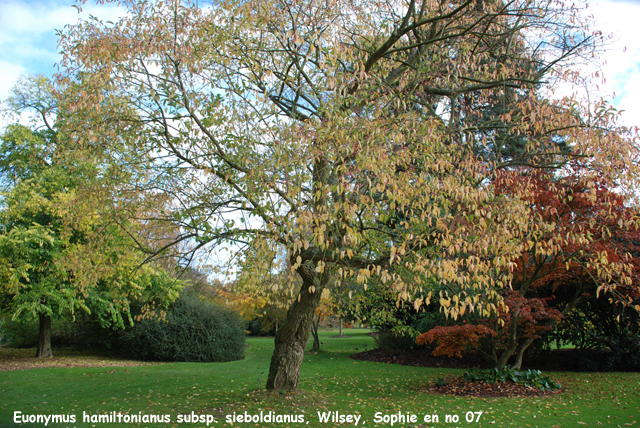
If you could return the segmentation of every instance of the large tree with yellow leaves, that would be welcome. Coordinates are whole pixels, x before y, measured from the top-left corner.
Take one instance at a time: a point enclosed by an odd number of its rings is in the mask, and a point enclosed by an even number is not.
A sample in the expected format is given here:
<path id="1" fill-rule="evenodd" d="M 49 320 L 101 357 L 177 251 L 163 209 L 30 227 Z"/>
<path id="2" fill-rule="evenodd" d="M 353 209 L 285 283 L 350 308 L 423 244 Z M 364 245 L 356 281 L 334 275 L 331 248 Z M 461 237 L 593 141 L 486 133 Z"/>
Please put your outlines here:
<path id="1" fill-rule="evenodd" d="M 613 128 L 608 111 L 572 99 L 544 99 L 540 93 L 551 84 L 569 83 L 580 77 L 568 66 L 595 47 L 589 32 L 580 25 L 575 7 L 551 0 L 520 1 L 470 0 L 455 2 L 432 1 L 276 0 L 223 1 L 204 6 L 172 0 L 155 2 L 123 1 L 129 14 L 114 24 L 93 20 L 67 29 L 61 37 L 66 82 L 77 87 L 77 98 L 68 100 L 75 119 L 71 135 L 107 161 L 144 172 L 144 180 L 131 180 L 131 192 L 141 199 L 167 194 L 173 201 L 172 208 L 147 220 L 177 224 L 184 233 L 174 241 L 195 240 L 197 249 L 227 245 L 269 255 L 285 252 L 302 283 L 283 326 L 278 331 L 267 384 L 270 389 L 296 389 L 311 325 L 321 295 L 345 280 L 363 285 L 374 275 L 417 308 L 424 303 L 424 277 L 449 287 L 438 297 L 448 315 L 456 317 L 467 311 L 493 313 L 504 306 L 498 291 L 508 286 L 515 259 L 527 248 L 523 238 L 545 224 L 530 224 L 526 198 L 496 193 L 492 182 L 496 171 L 524 166 L 560 169 L 569 159 L 584 158 L 600 170 L 605 170 L 624 192 L 637 182 L 636 149 L 628 135 Z M 602 272 L 618 268 L 601 259 Z"/>

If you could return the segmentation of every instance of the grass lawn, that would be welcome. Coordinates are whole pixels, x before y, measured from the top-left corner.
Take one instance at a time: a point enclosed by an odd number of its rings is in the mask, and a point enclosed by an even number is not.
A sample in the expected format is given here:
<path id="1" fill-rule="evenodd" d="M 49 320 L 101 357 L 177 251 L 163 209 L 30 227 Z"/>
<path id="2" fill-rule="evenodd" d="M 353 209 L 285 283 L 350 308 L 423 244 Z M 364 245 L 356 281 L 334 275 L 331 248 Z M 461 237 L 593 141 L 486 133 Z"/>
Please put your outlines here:
<path id="1" fill-rule="evenodd" d="M 357 426 L 380 427 L 521 427 L 638 426 L 640 419 L 640 373 L 550 373 L 567 391 L 552 396 L 511 398 L 470 398 L 434 395 L 423 391 L 425 385 L 444 375 L 460 373 L 460 370 L 410 367 L 350 360 L 347 355 L 375 346 L 365 330 L 346 330 L 347 338 L 333 338 L 338 332 L 321 332 L 322 351 L 316 354 L 307 352 L 302 369 L 299 392 L 287 394 L 264 391 L 273 344 L 273 339 L 248 339 L 245 360 L 227 363 L 177 363 L 145 366 L 111 367 L 47 368 L 0 372 L 0 427 L 45 427 L 44 423 L 14 424 L 14 412 L 18 411 L 25 415 L 76 415 L 76 423 L 49 423 L 46 427 L 205 427 L 207 423 L 177 422 L 180 415 L 211 417 L 218 420 L 208 426 L 225 427 L 318 427 L 355 426 L 355 418 L 359 417 Z M 83 414 L 94 417 L 112 412 L 138 416 L 169 415 L 171 422 L 153 423 L 129 423 L 83 422 Z M 318 412 L 341 416 L 353 415 L 351 422 L 320 422 Z M 232 417 L 248 415 L 263 415 L 263 422 L 233 422 Z M 265 415 L 283 418 L 287 415 L 303 422 L 264 422 Z M 390 416 L 416 415 L 416 423 L 391 422 Z M 437 415 L 438 423 L 425 422 L 425 415 Z M 377 424 L 374 416 L 380 413 Z"/>

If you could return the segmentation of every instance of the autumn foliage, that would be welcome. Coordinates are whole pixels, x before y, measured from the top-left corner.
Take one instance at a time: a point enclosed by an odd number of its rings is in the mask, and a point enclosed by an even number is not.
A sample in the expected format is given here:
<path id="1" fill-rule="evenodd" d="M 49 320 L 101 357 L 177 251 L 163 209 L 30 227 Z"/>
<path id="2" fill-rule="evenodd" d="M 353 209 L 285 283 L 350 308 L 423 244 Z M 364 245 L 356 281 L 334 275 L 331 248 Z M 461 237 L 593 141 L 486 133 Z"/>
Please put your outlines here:
<path id="1" fill-rule="evenodd" d="M 599 330 L 623 336 L 637 330 L 637 326 L 624 326 L 637 318 L 628 315 L 640 309 L 640 233 L 637 228 L 638 217 L 631 200 L 622 193 L 610 190 L 616 185 L 608 176 L 592 169 L 585 163 L 571 162 L 562 173 L 531 169 L 501 171 L 494 182 L 499 195 L 522 198 L 529 210 L 530 226 L 521 237 L 522 251 L 512 267 L 511 290 L 498 290 L 506 306 L 499 309 L 497 315 L 484 316 L 474 313 L 464 316 L 470 324 L 436 328 L 418 337 L 417 343 L 437 343 L 434 355 L 460 356 L 465 351 L 476 351 L 500 368 L 516 353 L 516 366 L 521 365 L 523 353 L 533 341 L 553 329 L 561 318 L 577 309 L 586 313 Z"/>
<path id="2" fill-rule="evenodd" d="M 144 219 L 149 223 L 171 224 L 183 231 L 173 245 L 195 240 L 194 249 L 211 251 L 229 244 L 255 254 L 267 273 L 272 254 L 284 254 L 301 284 L 289 301 L 288 316 L 277 335 L 267 385 L 268 389 L 296 389 L 310 326 L 322 297 L 351 282 L 363 290 L 376 280 L 416 308 L 429 304 L 431 292 L 424 282 L 432 280 L 450 289 L 441 299 L 443 312 L 454 319 L 474 313 L 487 319 L 504 308 L 503 290 L 510 288 L 515 261 L 534 243 L 534 258 L 555 257 L 564 245 L 552 224 L 533 217 L 524 186 L 517 187 L 522 167 L 561 169 L 572 159 L 589 159 L 591 168 L 635 185 L 640 179 L 634 142 L 611 126 L 613 119 L 605 107 L 576 98 L 544 99 L 547 82 L 573 84 L 584 81 L 572 67 L 574 58 L 589 57 L 596 48 L 575 7 L 549 0 L 501 2 L 379 1 L 341 0 L 337 2 L 261 0 L 239 2 L 221 1 L 204 8 L 190 2 L 158 1 L 151 8 L 132 0 L 123 2 L 128 14 L 114 24 L 93 20 L 65 28 L 60 37 L 62 84 L 78 88 L 65 102 L 73 115 L 68 123 L 70 138 L 102 162 L 129 174 L 120 185 L 132 197 L 118 200 L 133 207 L 160 194 L 176 201 L 172 208 Z M 625 282 L 624 266 L 593 257 L 590 262 L 602 286 L 610 290 L 609 277 Z M 505 171 L 505 191 L 500 194 L 501 171 Z M 575 234 L 576 244 L 589 243 Z"/>
<path id="3" fill-rule="evenodd" d="M 509 347 L 513 336 L 518 343 L 530 338 L 534 339 L 552 328 L 545 323 L 550 320 L 558 320 L 561 316 L 560 311 L 548 307 L 544 299 L 533 298 L 529 299 L 522 297 L 515 291 L 509 291 L 504 298 L 509 311 L 502 310 L 496 318 L 476 320 L 477 324 L 470 324 L 465 321 L 461 324 L 450 326 L 438 326 L 419 336 L 416 340 L 417 344 L 424 345 L 435 342 L 437 345 L 432 354 L 438 356 L 462 357 L 463 352 L 478 352 L 487 360 L 497 363 L 497 352 Z"/>
<path id="4" fill-rule="evenodd" d="M 566 175 L 558 177 L 546 171 L 504 172 L 495 183 L 502 194 L 514 195 L 514 187 L 522 189 L 520 193 L 528 204 L 532 223 L 544 224 L 545 227 L 535 228 L 524 238 L 526 250 L 516 262 L 514 273 L 514 281 L 525 291 L 551 283 L 558 285 L 562 283 L 573 282 L 581 277 L 585 282 L 598 283 L 597 293 L 610 293 L 622 302 L 630 303 L 625 295 L 637 288 L 638 272 L 638 261 L 634 255 L 640 233 L 637 227 L 638 217 L 628 198 L 611 190 L 616 184 L 602 174 L 588 174 L 587 166 L 576 164 L 567 169 Z"/>
<path id="5" fill-rule="evenodd" d="M 496 332 L 484 325 L 463 324 L 445 327 L 439 326 L 422 334 L 416 339 L 416 343 L 420 345 L 426 345 L 436 341 L 437 345 L 432 354 L 438 356 L 462 357 L 462 352 L 479 348 L 481 340 L 484 336 L 489 336 L 493 337 L 497 336 Z"/>
<path id="6" fill-rule="evenodd" d="M 549 307 L 547 303 L 548 299 L 522 297 L 517 291 L 509 291 L 505 297 L 505 301 L 509 309 L 509 312 L 501 312 L 498 319 L 504 321 L 504 326 L 497 328 L 502 346 L 506 346 L 508 341 L 507 332 L 512 331 L 512 324 L 516 322 L 517 336 L 519 340 L 527 339 L 531 338 L 535 339 L 552 329 L 548 322 L 549 321 L 557 322 L 562 316 L 561 312 L 554 308 Z"/>

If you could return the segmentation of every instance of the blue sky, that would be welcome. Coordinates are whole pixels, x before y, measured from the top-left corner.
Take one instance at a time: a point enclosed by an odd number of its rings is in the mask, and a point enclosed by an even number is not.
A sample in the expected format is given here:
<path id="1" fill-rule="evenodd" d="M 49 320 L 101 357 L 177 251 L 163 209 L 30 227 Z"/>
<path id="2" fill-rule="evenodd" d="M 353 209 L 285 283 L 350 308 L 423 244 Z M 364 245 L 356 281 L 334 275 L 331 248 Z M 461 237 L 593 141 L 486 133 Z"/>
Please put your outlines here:
<path id="1" fill-rule="evenodd" d="M 60 59 L 57 44 L 56 30 L 61 29 L 66 25 L 75 23 L 82 17 L 87 17 L 91 14 L 106 20 L 115 19 L 119 13 L 118 9 L 113 5 L 103 6 L 84 5 L 82 15 L 72 5 L 74 0 L 0 0 L 0 99 L 6 98 L 9 90 L 20 75 L 27 74 L 43 74 L 50 76 L 58 70 L 54 66 Z"/>
<path id="2" fill-rule="evenodd" d="M 41 73 L 50 76 L 56 71 L 55 65 L 60 59 L 57 46 L 56 29 L 61 29 L 67 24 L 71 24 L 91 14 L 105 20 L 115 20 L 121 12 L 113 5 L 99 6 L 88 4 L 83 6 L 83 11 L 80 16 L 70 0 L 0 0 L 0 99 L 6 98 L 9 90 L 20 75 Z M 617 108 L 623 110 L 623 122 L 628 125 L 640 125 L 640 25 L 638 21 L 640 14 L 640 0 L 595 0 L 588 6 L 588 12 L 592 14 L 597 23 L 596 27 L 606 35 L 612 35 L 611 43 L 608 50 L 603 56 L 602 70 L 607 82 L 599 81 L 600 92 L 596 95 L 606 98 Z"/>

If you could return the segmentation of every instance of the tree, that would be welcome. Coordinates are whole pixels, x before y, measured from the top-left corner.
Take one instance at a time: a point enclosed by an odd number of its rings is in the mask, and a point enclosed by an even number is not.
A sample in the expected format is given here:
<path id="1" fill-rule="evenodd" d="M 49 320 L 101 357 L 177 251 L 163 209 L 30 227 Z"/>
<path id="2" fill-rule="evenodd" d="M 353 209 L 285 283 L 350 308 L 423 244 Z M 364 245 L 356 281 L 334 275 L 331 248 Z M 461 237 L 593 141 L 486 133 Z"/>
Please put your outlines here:
<path id="1" fill-rule="evenodd" d="M 583 312 L 604 335 L 615 341 L 625 340 L 628 332 L 638 331 L 638 325 L 633 325 L 640 311 L 639 262 L 638 240 L 640 231 L 637 226 L 638 210 L 627 197 L 612 190 L 613 183 L 605 176 L 597 172 L 586 180 L 580 170 L 588 166 L 577 163 L 570 166 L 574 173 L 559 177 L 541 172 L 527 174 L 521 179 L 530 190 L 530 203 L 537 208 L 533 215 L 555 225 L 554 234 L 546 233 L 533 241 L 534 246 L 518 260 L 515 272 L 521 291 L 550 298 L 550 304 L 562 311 L 565 316 L 577 311 Z M 605 259 L 608 264 L 621 266 L 617 272 L 625 272 L 603 280 L 612 272 L 602 269 L 598 259 Z M 554 242 L 562 249 L 552 257 L 543 257 L 544 246 Z"/>
<path id="2" fill-rule="evenodd" d="M 533 230 L 527 238 L 528 248 L 517 261 L 514 271 L 514 287 L 520 295 L 541 296 L 550 298 L 550 304 L 566 316 L 575 309 L 585 305 L 594 298 L 633 312 L 640 310 L 637 300 L 639 293 L 635 241 L 638 236 L 638 212 L 626 195 L 611 191 L 612 182 L 609 177 L 597 170 L 593 171 L 589 162 L 573 161 L 560 175 L 542 171 L 521 171 L 517 180 L 519 185 L 527 189 L 532 221 L 541 221 L 548 226 L 543 229 Z M 516 363 L 520 364 L 523 352 L 533 341 L 533 336 L 521 345 Z M 550 319 L 547 325 L 555 325 L 558 319 Z M 511 193 L 507 186 L 504 190 Z"/>
<path id="3" fill-rule="evenodd" d="M 150 266 L 137 270 L 144 258 L 120 228 L 107 218 L 99 215 L 95 207 L 79 198 L 78 190 L 81 185 L 98 181 L 98 167 L 80 158 L 70 159 L 64 155 L 62 138 L 47 115 L 50 111 L 43 108 L 40 112 L 46 125 L 44 129 L 34 131 L 22 125 L 10 125 L 2 136 L 0 146 L 0 176 L 3 186 L 0 220 L 1 300 L 0 313 L 15 320 L 38 319 L 40 327 L 37 357 L 51 357 L 51 318 L 57 316 L 73 318 L 78 309 L 90 313 L 104 326 L 123 327 L 125 321 L 133 322 L 130 312 L 130 301 L 138 301 L 149 316 L 154 309 L 161 309 L 176 297 L 181 283 L 171 279 L 163 272 Z M 50 96 L 52 87 L 42 78 L 36 77 L 22 84 L 25 93 L 35 88 L 44 89 Z M 23 94 L 18 87 L 14 93 Z"/>
<path id="4" fill-rule="evenodd" d="M 520 296 L 517 291 L 505 292 L 504 300 L 509 311 L 502 311 L 492 318 L 473 318 L 470 324 L 465 320 L 461 323 L 450 326 L 438 326 L 418 336 L 416 340 L 417 344 L 428 344 L 436 341 L 437 346 L 432 354 L 438 356 L 462 357 L 462 352 L 475 352 L 499 370 L 503 370 L 511 356 L 518 350 L 518 354 L 513 367 L 520 369 L 523 353 L 533 340 L 552 329 L 548 322 L 556 323 L 562 316 L 556 308 L 549 308 L 545 300 L 537 298 L 527 298 Z"/>
<path id="5" fill-rule="evenodd" d="M 637 224 L 638 211 L 625 196 L 612 191 L 609 177 L 592 170 L 589 162 L 572 161 L 561 171 L 554 173 L 547 170 L 516 169 L 503 172 L 495 182 L 499 191 L 509 195 L 520 194 L 530 207 L 530 224 L 534 225 L 522 239 L 526 244 L 513 269 L 512 291 L 502 291 L 510 311 L 489 318 L 468 314 L 469 325 L 432 329 L 417 340 L 421 343 L 434 341 L 438 342 L 437 355 L 460 355 L 461 350 L 477 349 L 501 370 L 514 354 L 514 368 L 520 368 L 524 353 L 534 340 L 557 325 L 559 320 L 577 310 L 587 313 L 594 326 L 602 326 L 612 343 L 624 341 L 628 331 L 638 331 L 637 320 L 640 292 L 638 280 L 639 252 L 637 246 L 640 231 Z"/>
<path id="6" fill-rule="evenodd" d="M 259 252 L 260 245 L 246 249 L 243 254 L 243 260 L 233 288 L 231 292 L 241 299 L 245 299 L 249 302 L 255 302 L 255 308 L 250 312 L 255 322 L 260 325 L 262 332 L 267 333 L 273 330 L 277 333 L 282 322 L 286 317 L 286 312 L 296 297 L 300 286 L 299 280 L 291 270 L 291 263 L 281 254 L 265 249 Z"/>
<path id="7" fill-rule="evenodd" d="M 321 297 L 320 303 L 316 309 L 315 317 L 312 322 L 311 333 L 313 337 L 313 341 L 312 348 L 313 351 L 319 351 L 321 343 L 318 332 L 319 326 L 321 321 L 333 314 L 336 306 L 335 302 L 333 298 L 327 294 L 325 294 L 324 298 Z M 342 331 L 342 325 L 340 325 L 340 331 Z M 340 317 L 340 323 L 342 320 Z"/>
<path id="8" fill-rule="evenodd" d="M 366 323 L 370 327 L 382 331 L 391 331 L 398 334 L 415 336 L 415 331 L 411 328 L 412 324 L 418 320 L 427 308 L 423 305 L 415 305 L 411 302 L 398 301 L 396 292 L 375 279 L 370 281 L 366 292 L 359 291 L 355 286 L 342 292 L 337 300 L 339 306 L 338 311 L 344 317 Z M 414 297 L 421 297 L 423 301 L 427 300 L 429 291 L 436 289 L 436 285 L 426 283 L 425 287 L 428 291 L 422 293 L 416 292 Z"/>
<path id="9" fill-rule="evenodd" d="M 174 201 L 172 209 L 147 220 L 179 225 L 182 233 L 175 241 L 195 240 L 197 249 L 228 244 L 272 254 L 286 253 L 302 284 L 278 333 L 267 385 L 268 389 L 295 389 L 315 312 L 323 292 L 348 279 L 364 287 L 373 275 L 397 293 L 398 298 L 418 305 L 430 301 L 417 296 L 423 276 L 450 287 L 451 292 L 440 297 L 446 314 L 455 318 L 471 310 L 487 314 L 506 309 L 498 291 L 509 284 L 511 267 L 526 245 L 521 239 L 528 227 L 528 208 L 520 196 L 497 194 L 493 182 L 497 171 L 518 166 L 561 168 L 570 158 L 587 157 L 614 178 L 626 178 L 626 186 L 637 181 L 637 166 L 626 161 L 637 149 L 604 118 L 573 99 L 548 100 L 534 94 L 546 79 L 565 80 L 575 76 L 563 67 L 593 46 L 587 30 L 576 25 L 575 9 L 551 1 L 375 2 L 345 0 L 331 5 L 316 1 L 259 0 L 244 2 L 221 2 L 203 10 L 190 3 L 163 1 L 151 4 L 126 1 L 128 15 L 112 25 L 94 20 L 67 29 L 59 40 L 65 54 L 62 81 L 77 88 L 75 97 L 67 99 L 74 114 L 71 131 L 79 146 L 90 148 L 103 162 L 134 170 L 141 166 L 147 179 L 130 183 L 131 194 L 143 199 L 162 193 Z M 481 123 L 472 116 L 473 106 L 491 105 L 509 94 L 508 108 L 488 113 Z M 504 135 L 521 135 L 519 150 L 502 150 Z M 401 265 L 402 275 L 392 270 Z"/>

